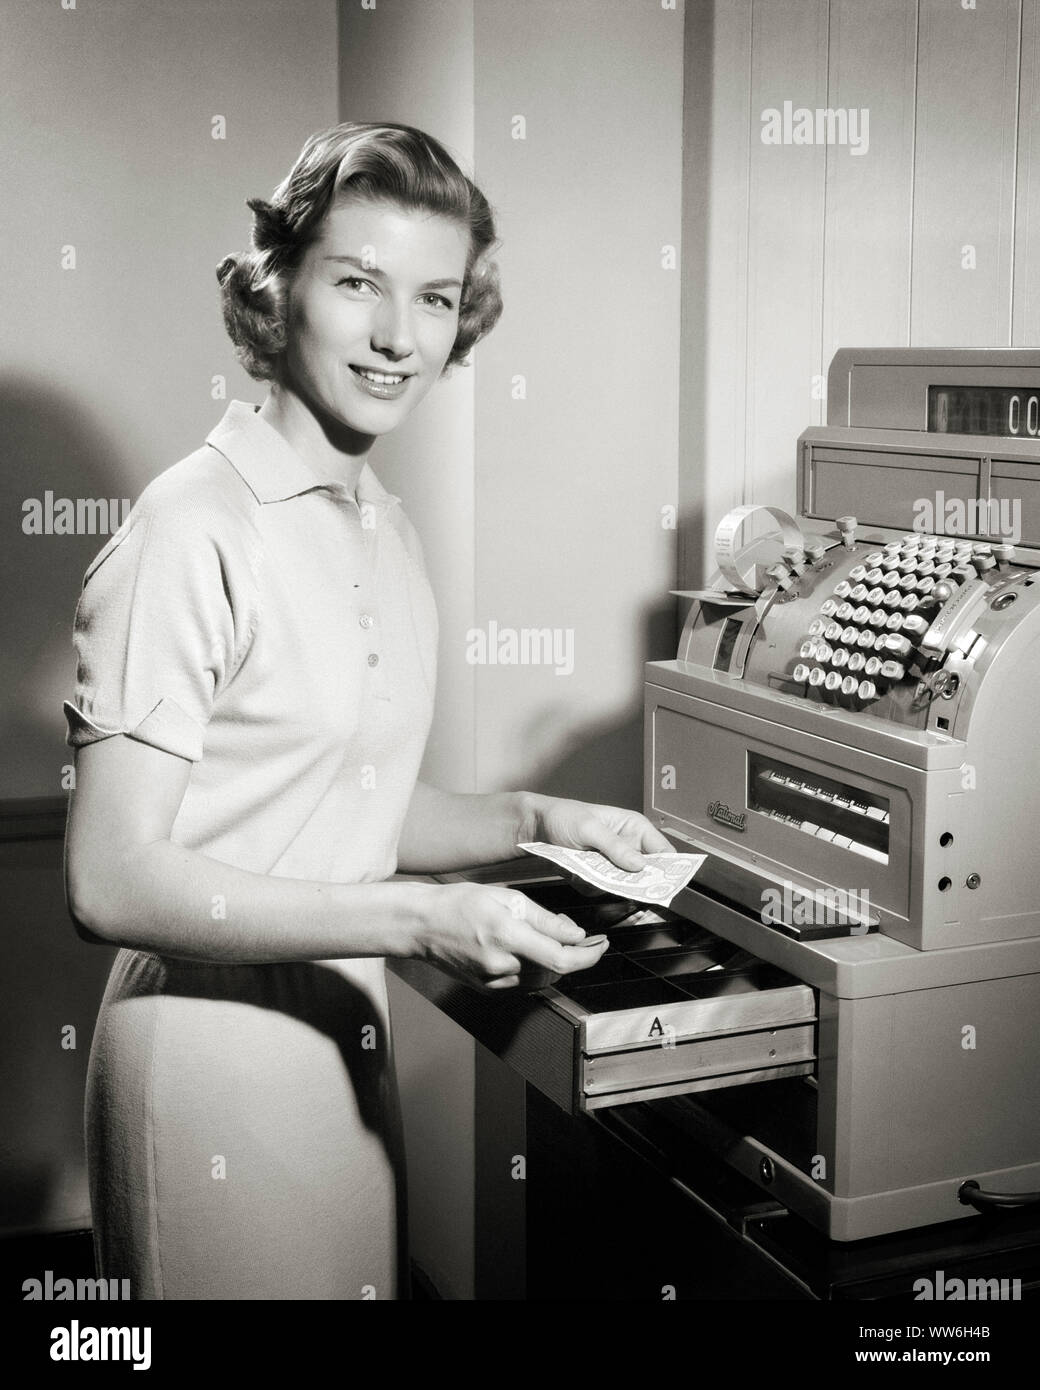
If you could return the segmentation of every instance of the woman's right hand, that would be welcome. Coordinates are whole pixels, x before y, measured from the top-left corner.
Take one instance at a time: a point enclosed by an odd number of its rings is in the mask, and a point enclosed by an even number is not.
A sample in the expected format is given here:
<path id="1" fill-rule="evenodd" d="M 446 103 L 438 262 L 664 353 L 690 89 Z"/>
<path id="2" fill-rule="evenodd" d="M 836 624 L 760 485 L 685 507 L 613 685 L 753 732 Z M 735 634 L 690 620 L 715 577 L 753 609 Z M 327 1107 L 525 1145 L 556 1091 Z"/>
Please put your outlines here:
<path id="1" fill-rule="evenodd" d="M 543 988 L 564 974 L 587 969 L 598 961 L 610 944 L 604 938 L 590 938 L 568 917 L 550 912 L 519 891 L 503 887 L 464 883 L 430 886 L 428 905 L 424 913 L 417 954 L 467 983 L 485 989 L 505 989 L 521 985 L 529 989 Z M 586 939 L 597 944 L 581 945 Z"/>

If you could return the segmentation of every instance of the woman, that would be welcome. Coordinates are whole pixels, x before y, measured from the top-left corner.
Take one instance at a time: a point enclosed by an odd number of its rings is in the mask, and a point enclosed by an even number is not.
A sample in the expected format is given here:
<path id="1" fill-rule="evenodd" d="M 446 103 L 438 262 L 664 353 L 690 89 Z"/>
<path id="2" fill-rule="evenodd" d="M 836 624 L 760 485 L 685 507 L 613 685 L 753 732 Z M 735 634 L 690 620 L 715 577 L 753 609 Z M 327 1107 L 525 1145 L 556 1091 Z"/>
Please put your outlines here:
<path id="1" fill-rule="evenodd" d="M 582 947 L 583 931 L 510 889 L 389 881 L 396 870 L 420 873 L 509 859 L 522 839 L 596 848 L 626 869 L 669 843 L 637 813 L 529 794 L 449 795 L 416 781 L 432 711 L 437 620 L 414 529 L 366 462 L 371 445 L 407 417 L 434 383 L 493 326 L 501 309 L 491 251 L 496 233 L 488 203 L 437 142 L 408 126 L 344 124 L 312 137 L 270 203 L 254 199 L 253 251 L 220 263 L 225 321 L 247 371 L 270 386 L 261 408 L 234 401 L 203 447 L 156 478 L 87 571 L 77 613 L 78 687 L 65 709 L 78 766 L 67 835 L 66 882 L 71 915 L 85 938 L 119 945 L 91 1048 L 86 1107 L 87 1144 L 99 1274 L 130 1280 L 133 1298 L 390 1298 L 404 1294 L 403 1156 L 382 958 L 419 956 L 487 989 L 532 985 L 595 963 L 603 946 Z"/>

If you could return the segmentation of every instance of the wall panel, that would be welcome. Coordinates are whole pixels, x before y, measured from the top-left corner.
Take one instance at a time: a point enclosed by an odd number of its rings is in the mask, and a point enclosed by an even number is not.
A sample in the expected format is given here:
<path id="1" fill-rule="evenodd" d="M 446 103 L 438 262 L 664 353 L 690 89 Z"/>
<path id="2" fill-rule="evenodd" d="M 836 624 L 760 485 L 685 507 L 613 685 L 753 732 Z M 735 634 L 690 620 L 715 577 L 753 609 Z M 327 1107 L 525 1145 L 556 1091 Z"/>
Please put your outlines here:
<path id="1" fill-rule="evenodd" d="M 989 0 L 970 11 L 947 0 L 920 0 L 912 265 L 911 340 L 914 345 L 935 346 L 998 345 L 1010 343 L 1011 291 L 1017 132 L 1020 0 Z"/>
<path id="2" fill-rule="evenodd" d="M 1036 346 L 1040 341 L 1040 3 L 1036 0 L 1023 0 L 1022 31 L 1018 118 L 1019 122 L 1015 217 L 1014 270 L 1014 293 L 1011 343 L 1016 346 Z"/>
<path id="3" fill-rule="evenodd" d="M 820 375 L 822 303 L 825 144 L 764 144 L 762 113 L 792 103 L 792 109 L 827 107 L 828 6 L 825 0 L 785 0 L 780 6 L 758 0 L 753 9 L 749 167 L 751 214 L 748 253 L 748 354 L 747 358 L 748 478 L 745 488 L 747 502 L 766 501 L 794 508 L 793 445 L 802 428 L 821 419 L 821 401 L 813 398 L 813 380 Z"/>
<path id="4" fill-rule="evenodd" d="M 854 155 L 840 146 L 829 147 L 826 156 L 826 205 L 821 366 L 825 374 L 836 349 L 854 345 L 907 345 L 909 332 L 910 236 L 913 199 L 917 9 L 915 0 L 874 0 L 866 6 L 859 0 L 831 0 L 828 106 L 867 113 L 865 153 Z"/>

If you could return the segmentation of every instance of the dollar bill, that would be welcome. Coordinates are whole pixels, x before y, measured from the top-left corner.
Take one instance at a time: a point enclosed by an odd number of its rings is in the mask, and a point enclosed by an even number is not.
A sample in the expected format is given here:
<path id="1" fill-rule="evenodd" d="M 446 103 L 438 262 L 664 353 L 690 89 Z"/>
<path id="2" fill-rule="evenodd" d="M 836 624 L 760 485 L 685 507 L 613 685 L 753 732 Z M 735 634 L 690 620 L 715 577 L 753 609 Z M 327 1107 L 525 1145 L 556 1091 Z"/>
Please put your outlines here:
<path id="1" fill-rule="evenodd" d="M 595 850 L 576 850 L 546 843 L 519 843 L 518 849 L 548 860 L 585 882 L 601 890 L 633 901 L 665 906 L 685 887 L 703 863 L 707 855 L 680 853 L 653 853 L 645 856 L 645 867 L 633 873 L 622 869 Z"/>

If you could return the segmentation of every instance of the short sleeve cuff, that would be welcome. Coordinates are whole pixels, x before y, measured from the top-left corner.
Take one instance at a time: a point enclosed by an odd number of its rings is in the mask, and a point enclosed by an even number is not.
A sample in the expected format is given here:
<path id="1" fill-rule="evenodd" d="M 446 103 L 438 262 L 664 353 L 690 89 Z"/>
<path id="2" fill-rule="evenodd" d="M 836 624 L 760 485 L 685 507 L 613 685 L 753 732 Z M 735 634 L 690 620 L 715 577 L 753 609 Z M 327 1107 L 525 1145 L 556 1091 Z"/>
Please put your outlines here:
<path id="1" fill-rule="evenodd" d="M 137 725 L 127 728 L 108 728 L 98 723 L 71 701 L 63 701 L 63 708 L 68 725 L 67 744 L 74 748 L 121 734 L 194 762 L 202 758 L 205 728 L 184 711 L 173 698 L 163 697 Z"/>

